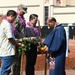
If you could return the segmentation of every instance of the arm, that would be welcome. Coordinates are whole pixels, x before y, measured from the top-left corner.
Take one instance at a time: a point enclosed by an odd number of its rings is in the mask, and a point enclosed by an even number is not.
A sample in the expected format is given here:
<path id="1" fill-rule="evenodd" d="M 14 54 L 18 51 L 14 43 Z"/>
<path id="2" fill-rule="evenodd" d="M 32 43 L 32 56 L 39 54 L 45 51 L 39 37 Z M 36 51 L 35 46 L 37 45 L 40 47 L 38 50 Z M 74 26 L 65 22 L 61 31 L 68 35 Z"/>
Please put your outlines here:
<path id="1" fill-rule="evenodd" d="M 23 44 L 20 43 L 19 45 L 14 38 L 13 31 L 11 26 L 10 23 L 7 23 L 5 29 L 4 30 L 6 31 L 4 31 L 6 35 L 7 39 L 8 37 L 9 42 L 16 46 L 21 46 Z"/>
<path id="2" fill-rule="evenodd" d="M 41 31 L 40 20 L 38 20 L 38 26 L 39 36 L 40 42 L 42 42 L 41 35 Z"/>
<path id="3" fill-rule="evenodd" d="M 38 20 L 38 25 L 39 35 L 41 38 L 41 29 L 40 24 L 40 20 Z"/>
<path id="4" fill-rule="evenodd" d="M 16 46 L 22 46 L 22 44 L 21 43 L 17 43 L 15 39 L 13 38 L 8 38 L 9 42 Z"/>

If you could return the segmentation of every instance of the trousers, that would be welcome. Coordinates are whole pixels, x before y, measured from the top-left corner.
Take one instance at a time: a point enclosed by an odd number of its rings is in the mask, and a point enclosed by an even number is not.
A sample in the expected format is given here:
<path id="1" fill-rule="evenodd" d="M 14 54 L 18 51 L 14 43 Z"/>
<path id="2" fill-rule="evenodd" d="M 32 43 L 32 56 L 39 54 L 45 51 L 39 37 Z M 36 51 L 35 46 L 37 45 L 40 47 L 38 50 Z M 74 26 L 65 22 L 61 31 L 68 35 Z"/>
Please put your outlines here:
<path id="1" fill-rule="evenodd" d="M 13 63 L 14 59 L 14 55 L 12 56 L 10 56 L 0 57 L 1 61 L 1 75 L 9 75 L 9 74 L 11 71 L 11 67 Z"/>
<path id="2" fill-rule="evenodd" d="M 26 75 L 35 75 L 34 71 L 35 73 L 35 66 L 37 55 L 37 47 L 34 43 L 32 46 L 31 44 L 31 49 L 26 51 L 25 55 L 26 53 Z"/>

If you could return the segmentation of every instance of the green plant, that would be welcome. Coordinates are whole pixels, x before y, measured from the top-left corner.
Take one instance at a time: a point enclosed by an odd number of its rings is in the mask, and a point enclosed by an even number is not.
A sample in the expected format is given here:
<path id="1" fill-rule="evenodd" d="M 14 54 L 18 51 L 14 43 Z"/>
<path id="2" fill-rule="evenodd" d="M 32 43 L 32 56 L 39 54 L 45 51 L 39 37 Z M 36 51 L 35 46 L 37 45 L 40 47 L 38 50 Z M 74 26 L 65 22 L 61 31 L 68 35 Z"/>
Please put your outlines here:
<path id="1" fill-rule="evenodd" d="M 40 45 L 37 40 L 33 39 L 23 39 L 22 42 L 23 45 L 24 43 L 24 47 L 20 47 L 22 46 L 18 47 L 19 55 L 23 54 L 22 53 L 22 49 L 24 52 L 31 49 L 31 44 L 36 44 L 37 46 Z"/>

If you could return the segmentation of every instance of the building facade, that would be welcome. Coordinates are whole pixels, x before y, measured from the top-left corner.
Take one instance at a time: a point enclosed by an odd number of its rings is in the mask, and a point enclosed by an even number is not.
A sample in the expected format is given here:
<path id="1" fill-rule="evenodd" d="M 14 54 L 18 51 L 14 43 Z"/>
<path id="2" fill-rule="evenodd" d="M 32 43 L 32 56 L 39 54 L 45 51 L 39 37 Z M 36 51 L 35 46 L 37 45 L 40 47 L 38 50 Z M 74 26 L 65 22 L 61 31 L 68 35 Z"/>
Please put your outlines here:
<path id="1" fill-rule="evenodd" d="M 48 17 L 55 17 L 59 23 L 62 23 L 68 25 L 66 24 L 70 25 L 74 25 L 75 23 L 75 1 L 73 0 L 0 0 L 0 11 L 4 13 L 6 13 L 8 10 L 13 9 L 13 10 L 17 10 L 17 7 L 19 4 L 23 4 L 27 6 L 28 7 L 28 11 L 26 15 L 25 14 L 25 18 L 28 22 L 29 18 L 29 15 L 33 13 L 34 13 L 38 14 L 41 25 L 42 26 L 46 25 L 46 21 Z"/>

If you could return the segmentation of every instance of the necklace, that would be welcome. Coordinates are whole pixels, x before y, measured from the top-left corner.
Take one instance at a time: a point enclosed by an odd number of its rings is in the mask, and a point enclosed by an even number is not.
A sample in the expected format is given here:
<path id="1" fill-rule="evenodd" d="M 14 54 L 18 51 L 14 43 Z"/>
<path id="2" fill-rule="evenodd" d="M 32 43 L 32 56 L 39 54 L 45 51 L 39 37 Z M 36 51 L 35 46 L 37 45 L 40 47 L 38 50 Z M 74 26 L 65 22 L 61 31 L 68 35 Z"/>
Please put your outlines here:
<path id="1" fill-rule="evenodd" d="M 16 30 L 15 26 L 11 23 L 9 19 L 5 18 L 3 19 L 6 20 L 11 24 L 14 34 L 15 36 L 16 34 Z"/>
<path id="2" fill-rule="evenodd" d="M 19 15 L 19 18 L 23 26 L 26 26 L 26 20 L 24 20 L 24 17 Z"/>
<path id="3" fill-rule="evenodd" d="M 28 28 L 31 28 L 36 37 L 38 34 L 38 28 L 34 27 L 30 24 L 30 22 L 29 22 L 26 24 L 30 27 Z"/>

